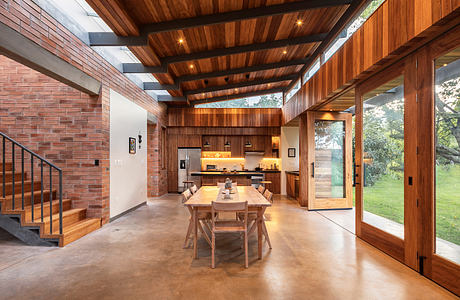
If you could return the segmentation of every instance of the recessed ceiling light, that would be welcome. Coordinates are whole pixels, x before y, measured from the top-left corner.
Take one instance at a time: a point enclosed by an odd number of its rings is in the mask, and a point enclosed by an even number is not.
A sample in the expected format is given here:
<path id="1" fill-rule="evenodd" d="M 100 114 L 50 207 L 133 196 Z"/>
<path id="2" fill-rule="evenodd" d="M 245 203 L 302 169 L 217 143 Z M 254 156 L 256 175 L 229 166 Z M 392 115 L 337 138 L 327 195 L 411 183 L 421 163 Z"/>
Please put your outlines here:
<path id="1" fill-rule="evenodd" d="M 269 88 L 271 85 L 271 83 L 269 83 L 268 86 Z"/>
<path id="2" fill-rule="evenodd" d="M 443 66 L 445 66 L 443 67 L 447 66 L 446 62 Z"/>
<path id="3" fill-rule="evenodd" d="M 194 67 L 193 63 L 192 65 L 191 63 L 189 66 L 190 69 L 193 69 Z"/>
<path id="4" fill-rule="evenodd" d="M 297 20 L 296 23 L 297 26 L 301 26 L 303 23 L 303 21 L 301 20 Z"/>
<path id="5" fill-rule="evenodd" d="M 287 54 L 287 50 L 283 50 L 282 54 L 283 52 L 283 54 Z"/>
<path id="6" fill-rule="evenodd" d="M 234 89 L 236 93 L 237 91 L 238 93 L 238 89 L 237 88 Z"/>
<path id="7" fill-rule="evenodd" d="M 184 39 L 180 38 L 178 41 L 179 44 L 183 44 L 184 43 Z"/>
<path id="8" fill-rule="evenodd" d="M 202 96 L 205 96 L 204 92 L 203 94 L 202 92 Z"/>

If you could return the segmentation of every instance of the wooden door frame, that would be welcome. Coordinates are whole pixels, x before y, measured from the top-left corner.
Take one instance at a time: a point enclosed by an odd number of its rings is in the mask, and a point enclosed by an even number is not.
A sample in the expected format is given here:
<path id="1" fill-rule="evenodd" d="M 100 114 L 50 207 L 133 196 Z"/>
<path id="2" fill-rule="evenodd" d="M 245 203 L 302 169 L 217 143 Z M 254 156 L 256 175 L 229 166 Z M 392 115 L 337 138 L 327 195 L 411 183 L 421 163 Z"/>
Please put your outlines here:
<path id="1" fill-rule="evenodd" d="M 356 235 L 398 260 L 404 263 L 410 267 L 417 270 L 417 219 L 416 196 L 416 185 L 409 186 L 408 182 L 409 176 L 416 180 L 417 160 L 416 152 L 417 132 L 416 128 L 417 122 L 417 108 L 414 78 L 412 77 L 415 72 L 415 63 L 410 58 L 396 64 L 373 76 L 356 87 L 355 100 L 356 109 L 355 122 L 355 149 L 356 179 L 355 183 Z M 396 78 L 402 75 L 404 76 L 404 240 L 363 221 L 363 161 L 363 140 L 362 136 L 363 128 L 363 112 L 362 99 L 363 95 L 369 92 L 391 80 Z"/>
<path id="2" fill-rule="evenodd" d="M 420 215 L 418 219 L 418 230 L 419 244 L 418 246 L 420 258 L 418 262 L 423 261 L 423 275 L 437 282 L 458 295 L 460 295 L 460 266 L 440 256 L 435 253 L 435 240 L 436 236 L 435 225 L 435 170 L 436 142 L 435 137 L 436 133 L 435 128 L 435 72 L 434 61 L 439 57 L 459 47 L 460 47 L 460 24 L 447 33 L 431 42 L 416 53 L 417 65 L 417 93 L 419 101 L 418 144 L 419 151 L 418 160 L 419 164 L 418 175 L 418 182 L 419 188 L 417 197 L 420 201 Z"/>
<path id="3" fill-rule="evenodd" d="M 315 206 L 315 201 L 316 197 L 315 190 L 315 179 L 312 175 L 312 169 L 311 165 L 315 160 L 315 120 L 336 121 L 343 121 L 344 123 L 345 134 L 344 147 L 344 161 L 345 165 L 344 168 L 345 172 L 344 176 L 345 198 L 331 198 L 328 200 L 341 201 L 342 203 L 340 208 L 352 208 L 352 197 L 353 191 L 352 176 L 352 114 L 350 113 L 324 112 L 318 111 L 307 111 L 307 122 L 306 126 L 307 142 L 306 154 L 307 158 L 307 185 L 308 204 L 307 206 L 308 210 L 333 209 L 336 207 L 319 207 Z M 327 200 L 328 198 L 323 199 Z"/>

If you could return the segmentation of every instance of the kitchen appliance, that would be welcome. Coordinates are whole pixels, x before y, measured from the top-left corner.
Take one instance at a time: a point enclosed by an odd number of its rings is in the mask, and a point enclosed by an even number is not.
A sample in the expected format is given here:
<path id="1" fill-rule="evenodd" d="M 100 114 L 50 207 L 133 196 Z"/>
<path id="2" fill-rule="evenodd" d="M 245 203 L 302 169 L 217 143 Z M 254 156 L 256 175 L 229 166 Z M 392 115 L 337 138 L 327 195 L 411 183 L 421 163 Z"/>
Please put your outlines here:
<path id="1" fill-rule="evenodd" d="M 257 189 L 261 183 L 260 182 L 264 180 L 264 175 L 262 174 L 260 175 L 252 175 L 251 178 L 251 185 L 255 188 Z"/>
<path id="2" fill-rule="evenodd" d="M 215 165 L 206 165 L 206 170 L 209 171 L 215 171 L 217 170 L 217 166 Z"/>
<path id="3" fill-rule="evenodd" d="M 178 148 L 178 191 L 182 193 L 185 189 L 184 186 L 183 181 L 194 181 L 198 188 L 201 187 L 201 176 L 192 176 L 191 173 L 196 172 L 201 172 L 201 148 Z"/>

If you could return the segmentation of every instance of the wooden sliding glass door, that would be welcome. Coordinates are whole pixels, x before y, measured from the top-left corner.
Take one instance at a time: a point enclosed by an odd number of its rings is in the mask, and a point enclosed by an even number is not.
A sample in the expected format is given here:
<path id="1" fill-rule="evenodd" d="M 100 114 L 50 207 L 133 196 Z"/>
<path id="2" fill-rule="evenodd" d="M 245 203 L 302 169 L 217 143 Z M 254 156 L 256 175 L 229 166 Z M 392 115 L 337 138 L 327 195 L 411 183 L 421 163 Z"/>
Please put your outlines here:
<path id="1" fill-rule="evenodd" d="M 358 236 L 384 251 L 390 255 L 416 269 L 416 234 L 413 230 L 417 223 L 415 206 L 416 193 L 414 181 L 416 170 L 416 133 L 417 111 L 411 72 L 412 65 L 409 61 L 390 68 L 366 81 L 356 88 L 356 124 L 355 163 L 356 177 L 355 181 L 356 215 L 356 232 Z"/>
<path id="2" fill-rule="evenodd" d="M 309 170 L 308 173 L 308 210 L 331 209 L 339 209 L 352 208 L 352 114 L 346 113 L 316 112 L 312 111 L 307 113 L 308 161 Z"/>
<path id="3" fill-rule="evenodd" d="M 419 228 L 420 239 L 419 262 L 419 271 L 425 275 L 460 296 L 460 38 L 460 26 L 433 43 L 418 53 L 419 73 L 419 83 L 430 83 L 420 87 L 419 96 L 420 100 L 420 118 L 424 121 L 419 123 L 420 131 L 419 140 L 420 148 L 419 165 L 421 212 Z"/>

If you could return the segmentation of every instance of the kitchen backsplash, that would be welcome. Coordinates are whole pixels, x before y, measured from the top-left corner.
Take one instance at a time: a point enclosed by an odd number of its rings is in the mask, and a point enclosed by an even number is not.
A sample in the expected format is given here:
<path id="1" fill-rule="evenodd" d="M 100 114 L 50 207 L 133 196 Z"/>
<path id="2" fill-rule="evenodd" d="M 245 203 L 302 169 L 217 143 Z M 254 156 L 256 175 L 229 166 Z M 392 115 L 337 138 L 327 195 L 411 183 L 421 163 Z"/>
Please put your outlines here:
<path id="1" fill-rule="evenodd" d="M 247 155 L 244 159 L 242 158 L 215 159 L 209 159 L 211 158 L 203 159 L 202 157 L 201 162 L 202 170 L 206 170 L 206 165 L 216 165 L 217 170 L 221 170 L 225 168 L 228 170 L 235 170 L 240 171 L 242 162 L 244 164 L 244 168 L 248 170 L 255 170 L 255 168 L 259 166 L 265 169 L 269 169 L 273 167 L 274 164 L 276 164 L 278 169 L 280 169 L 280 165 L 281 159 L 263 158 L 263 156 L 253 155 Z"/>

